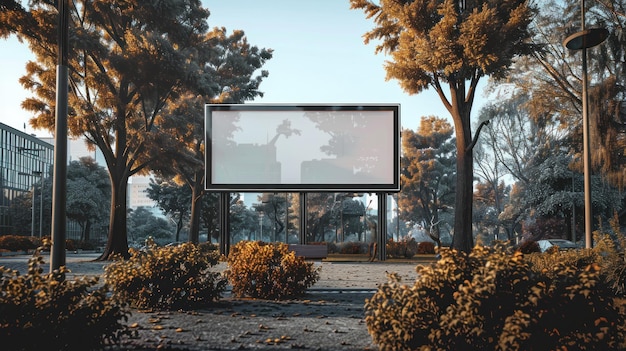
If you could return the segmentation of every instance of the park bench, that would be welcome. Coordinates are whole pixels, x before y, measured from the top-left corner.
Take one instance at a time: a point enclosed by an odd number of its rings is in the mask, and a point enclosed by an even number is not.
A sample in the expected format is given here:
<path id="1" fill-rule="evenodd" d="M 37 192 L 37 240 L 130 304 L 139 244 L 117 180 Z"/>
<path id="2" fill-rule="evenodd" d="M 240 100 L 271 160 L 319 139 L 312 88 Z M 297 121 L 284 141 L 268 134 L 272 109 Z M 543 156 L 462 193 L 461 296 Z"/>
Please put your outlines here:
<path id="1" fill-rule="evenodd" d="M 328 249 L 327 245 L 323 244 L 310 245 L 302 244 L 290 244 L 289 247 L 290 250 L 295 252 L 295 255 L 307 259 L 323 259 L 328 257 Z"/>

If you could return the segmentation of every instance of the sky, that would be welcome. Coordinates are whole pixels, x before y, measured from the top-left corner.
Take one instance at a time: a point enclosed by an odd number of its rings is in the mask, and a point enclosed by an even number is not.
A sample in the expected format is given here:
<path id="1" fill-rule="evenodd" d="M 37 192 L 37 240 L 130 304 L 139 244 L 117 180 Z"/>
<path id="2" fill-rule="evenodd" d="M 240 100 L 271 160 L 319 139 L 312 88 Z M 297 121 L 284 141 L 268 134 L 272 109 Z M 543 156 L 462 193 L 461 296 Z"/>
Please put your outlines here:
<path id="1" fill-rule="evenodd" d="M 400 104 L 402 127 L 417 130 L 421 116 L 435 116 L 450 118 L 436 93 L 430 90 L 411 96 L 404 92 L 395 80 L 385 81 L 384 61 L 390 59 L 382 54 L 375 54 L 375 43 L 365 45 L 362 36 L 374 27 L 373 21 L 366 19 L 362 10 L 351 10 L 349 0 L 327 0 L 305 1 L 283 0 L 202 0 L 203 5 L 211 11 L 208 21 L 210 27 L 225 27 L 230 34 L 233 30 L 243 30 L 250 45 L 274 50 L 273 57 L 262 68 L 270 72 L 259 87 L 264 94 L 263 98 L 256 98 L 252 103 L 337 103 Z M 25 63 L 34 58 L 26 44 L 20 44 L 14 36 L 7 40 L 0 39 L 0 121 L 22 131 L 42 137 L 51 135 L 46 131 L 32 129 L 28 124 L 31 114 L 21 109 L 21 102 L 32 94 L 22 88 L 18 81 L 25 73 Z M 473 114 L 477 114 L 482 101 L 482 88 L 478 92 Z"/>

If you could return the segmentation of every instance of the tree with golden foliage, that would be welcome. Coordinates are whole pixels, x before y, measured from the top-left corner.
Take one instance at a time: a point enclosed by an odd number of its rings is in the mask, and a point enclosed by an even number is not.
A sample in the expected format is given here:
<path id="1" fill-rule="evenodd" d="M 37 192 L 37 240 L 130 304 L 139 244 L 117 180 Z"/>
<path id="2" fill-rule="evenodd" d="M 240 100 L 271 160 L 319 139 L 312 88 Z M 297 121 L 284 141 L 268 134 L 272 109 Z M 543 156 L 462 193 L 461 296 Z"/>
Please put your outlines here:
<path id="1" fill-rule="evenodd" d="M 434 89 L 453 119 L 456 137 L 457 159 L 457 175 L 453 248 L 469 252 L 473 246 L 472 222 L 473 172 L 473 147 L 479 132 L 472 138 L 470 117 L 478 82 L 482 77 L 489 76 L 503 78 L 516 56 L 531 54 L 533 46 L 527 42 L 530 36 L 529 27 L 534 9 L 526 0 L 384 0 L 375 2 L 368 0 L 351 0 L 351 9 L 362 9 L 368 18 L 372 18 L 376 24 L 375 28 L 365 34 L 365 43 L 380 41 L 376 48 L 377 53 L 384 52 L 392 58 L 386 62 L 387 79 L 397 79 L 404 90 L 410 94 L 417 94 L 429 88 Z"/>
<path id="2" fill-rule="evenodd" d="M 105 260 L 118 255 L 128 257 L 126 194 L 129 177 L 146 173 L 155 160 L 167 152 L 169 136 L 165 134 L 161 118 L 165 107 L 174 102 L 189 91 L 201 96 L 219 96 L 219 86 L 214 80 L 217 76 L 207 63 L 219 53 L 207 22 L 209 11 L 202 7 L 200 0 L 132 1 L 74 0 L 70 6 L 69 32 L 70 50 L 68 62 L 69 76 L 68 117 L 69 135 L 84 137 L 92 148 L 98 148 L 103 154 L 109 173 L 112 191 L 108 241 L 100 259 Z M 55 85 L 57 50 L 57 10 L 52 1 L 32 0 L 26 10 L 15 1 L 2 4 L 0 36 L 15 33 L 19 39 L 28 43 L 37 60 L 27 63 L 27 75 L 21 79 L 21 84 L 36 95 L 23 102 L 23 107 L 35 114 L 30 122 L 33 127 L 54 130 L 55 118 Z"/>

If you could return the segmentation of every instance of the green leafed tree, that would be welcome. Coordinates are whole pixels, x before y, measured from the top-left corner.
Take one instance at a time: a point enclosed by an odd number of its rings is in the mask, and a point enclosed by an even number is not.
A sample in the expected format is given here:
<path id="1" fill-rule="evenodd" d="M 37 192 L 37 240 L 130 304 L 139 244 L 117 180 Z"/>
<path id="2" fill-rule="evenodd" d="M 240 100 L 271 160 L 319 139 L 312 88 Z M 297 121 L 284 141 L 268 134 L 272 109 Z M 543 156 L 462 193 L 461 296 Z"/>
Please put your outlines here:
<path id="1" fill-rule="evenodd" d="M 155 216 L 153 212 L 148 207 L 141 206 L 133 210 L 129 210 L 127 225 L 128 225 L 129 236 L 135 244 L 141 245 L 146 243 L 147 238 L 153 239 L 158 245 L 164 245 L 172 242 L 174 229 L 172 224 L 164 218 Z"/>
<path id="2" fill-rule="evenodd" d="M 179 242 L 181 231 L 189 217 L 190 210 L 191 194 L 190 189 L 184 185 L 179 185 L 173 182 L 158 177 L 155 181 L 151 181 L 146 193 L 149 198 L 156 202 L 158 206 L 165 215 L 172 219 L 176 226 L 175 242 Z"/>
<path id="3" fill-rule="evenodd" d="M 111 189 L 106 169 L 96 163 L 94 159 L 90 157 L 83 157 L 76 161 L 71 161 L 67 169 L 67 197 L 66 212 L 67 218 L 76 221 L 82 229 L 81 240 L 90 241 L 91 228 L 96 224 L 101 224 L 106 221 L 107 212 L 110 207 Z"/>
<path id="4" fill-rule="evenodd" d="M 387 79 L 397 79 L 404 90 L 410 94 L 417 94 L 427 89 L 432 89 L 437 93 L 453 120 L 456 137 L 457 160 L 456 164 L 457 174 L 453 247 L 467 252 L 473 247 L 472 226 L 473 166 L 473 148 L 478 131 L 472 138 L 470 118 L 477 85 L 482 77 L 489 76 L 500 78 L 505 76 L 509 67 L 517 56 L 530 54 L 534 47 L 527 41 L 530 36 L 529 30 L 533 9 L 527 0 L 479 0 L 475 1 L 433 0 L 382 0 L 375 2 L 368 0 L 351 0 L 351 8 L 363 10 L 368 18 L 372 18 L 377 25 L 364 35 L 365 43 L 377 42 L 376 53 L 387 53 L 391 58 L 386 63 Z"/>
<path id="5" fill-rule="evenodd" d="M 69 30 L 70 49 L 68 67 L 69 71 L 68 122 L 70 136 L 85 136 L 91 146 L 96 147 L 102 152 L 109 174 L 112 192 L 108 241 L 100 259 L 104 260 L 119 254 L 128 257 L 126 196 L 128 179 L 132 175 L 145 173 L 153 160 L 159 156 L 159 146 L 163 135 L 156 121 L 165 107 L 191 88 L 205 95 L 212 95 L 214 86 L 210 84 L 212 73 L 205 70 L 204 63 L 208 58 L 208 10 L 203 8 L 199 0 L 141 1 L 93 1 L 78 0 L 71 2 Z M 54 130 L 55 118 L 55 84 L 57 53 L 57 11 L 52 1 L 33 0 L 27 9 L 17 6 L 8 7 L 2 18 L 7 21 L 0 30 L 14 31 L 22 41 L 26 41 L 37 59 L 27 64 L 27 75 L 20 80 L 23 85 L 36 95 L 23 102 L 23 107 L 35 114 L 30 123 L 35 127 Z"/>

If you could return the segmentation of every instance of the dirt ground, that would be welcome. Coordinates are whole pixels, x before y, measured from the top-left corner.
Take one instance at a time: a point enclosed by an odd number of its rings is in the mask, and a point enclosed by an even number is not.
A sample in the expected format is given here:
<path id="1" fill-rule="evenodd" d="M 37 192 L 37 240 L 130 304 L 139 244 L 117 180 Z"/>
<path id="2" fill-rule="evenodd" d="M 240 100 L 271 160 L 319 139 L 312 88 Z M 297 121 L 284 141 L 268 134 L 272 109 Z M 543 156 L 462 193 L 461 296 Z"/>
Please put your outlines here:
<path id="1" fill-rule="evenodd" d="M 178 350 L 267 350 L 290 349 L 319 350 L 375 350 L 376 348 L 367 332 L 363 317 L 363 307 L 365 299 L 371 295 L 372 291 L 347 291 L 314 291 L 297 300 L 278 301 L 226 298 L 213 308 L 194 311 L 154 312 L 142 312 L 134 311 L 127 324 L 132 332 L 131 336 L 124 338 L 121 345 L 123 350 L 173 349 Z"/>

